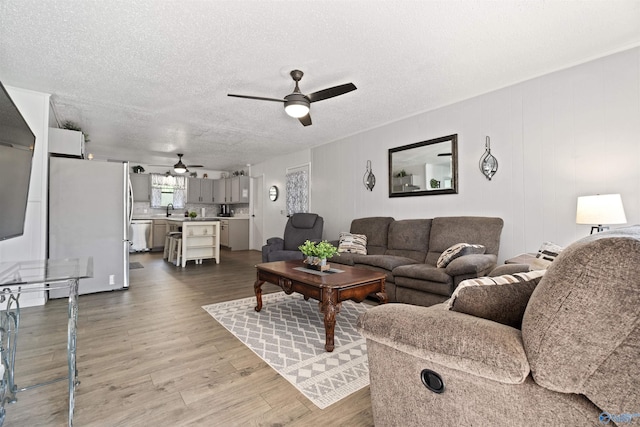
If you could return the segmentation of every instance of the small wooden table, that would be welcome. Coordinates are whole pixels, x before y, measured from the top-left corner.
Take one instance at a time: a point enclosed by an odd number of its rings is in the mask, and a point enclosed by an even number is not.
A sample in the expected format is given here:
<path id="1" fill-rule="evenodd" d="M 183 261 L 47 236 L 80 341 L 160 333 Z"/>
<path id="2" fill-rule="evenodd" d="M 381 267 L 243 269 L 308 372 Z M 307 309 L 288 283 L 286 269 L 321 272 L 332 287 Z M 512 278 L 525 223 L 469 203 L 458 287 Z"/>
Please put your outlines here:
<path id="1" fill-rule="evenodd" d="M 387 302 L 387 297 L 385 289 L 385 273 L 335 264 L 334 268 L 343 271 L 333 273 L 315 274 L 307 269 L 302 261 L 278 261 L 276 262 L 264 263 L 256 265 L 257 277 L 254 287 L 257 303 L 255 310 L 259 312 L 262 308 L 262 283 L 269 282 L 282 288 L 287 295 L 297 292 L 303 295 L 306 301 L 311 298 L 319 301 L 320 310 L 324 315 L 324 322 L 326 338 L 325 343 L 325 350 L 331 353 L 334 349 L 334 334 L 336 315 L 340 311 L 341 301 L 352 300 L 360 303 L 370 294 L 375 294 L 382 304 Z M 301 272 L 298 267 L 302 267 L 306 270 Z"/>

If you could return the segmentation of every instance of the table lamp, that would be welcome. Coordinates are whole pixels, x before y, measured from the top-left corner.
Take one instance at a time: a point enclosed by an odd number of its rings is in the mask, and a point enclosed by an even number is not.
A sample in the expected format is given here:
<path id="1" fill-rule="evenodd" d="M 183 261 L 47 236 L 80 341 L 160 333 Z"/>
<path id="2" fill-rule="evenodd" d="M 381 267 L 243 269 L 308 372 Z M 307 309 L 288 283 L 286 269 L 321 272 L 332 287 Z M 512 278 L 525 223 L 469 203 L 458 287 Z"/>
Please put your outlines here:
<path id="1" fill-rule="evenodd" d="M 620 194 L 608 194 L 604 195 L 600 195 L 584 196 L 578 197 L 577 204 L 576 224 L 592 224 L 591 235 L 594 231 L 599 232 L 610 228 L 602 224 L 623 224 L 627 222 Z"/>

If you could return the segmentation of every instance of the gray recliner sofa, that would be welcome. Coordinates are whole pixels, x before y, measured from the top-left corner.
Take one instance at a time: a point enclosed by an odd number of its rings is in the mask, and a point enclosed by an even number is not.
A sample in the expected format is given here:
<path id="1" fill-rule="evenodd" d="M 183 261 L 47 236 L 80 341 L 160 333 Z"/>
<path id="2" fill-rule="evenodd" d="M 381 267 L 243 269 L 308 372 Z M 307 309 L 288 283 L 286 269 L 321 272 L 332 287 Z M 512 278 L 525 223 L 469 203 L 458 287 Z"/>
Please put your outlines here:
<path id="1" fill-rule="evenodd" d="M 354 219 L 351 224 L 350 233 L 367 235 L 366 255 L 347 253 L 331 258 L 330 264 L 342 264 L 384 272 L 386 276 L 386 290 L 390 302 L 401 302 L 427 306 L 446 301 L 461 281 L 470 278 L 486 275 L 496 267 L 503 221 L 499 218 L 489 217 L 461 216 L 459 217 L 439 217 L 431 219 L 414 219 L 396 220 L 390 217 L 373 217 Z M 465 255 L 453 260 L 444 268 L 436 267 L 438 259 L 443 252 L 457 243 L 466 243 L 485 246 L 484 254 Z"/>
<path id="2" fill-rule="evenodd" d="M 371 308 L 358 319 L 358 327 L 365 337 L 369 360 L 372 407 L 375 425 L 380 427 L 389 426 L 459 425 L 470 426 L 572 426 L 635 425 L 640 419 L 640 225 L 601 233 L 579 240 L 563 250 L 529 293 L 521 293 L 517 303 L 514 292 L 505 299 L 504 285 L 475 287 L 486 294 L 483 304 L 477 304 L 477 292 L 469 305 L 484 309 L 493 304 L 496 317 L 477 316 L 468 312 L 448 310 L 445 304 L 423 307 L 404 304 L 387 304 Z M 502 313 L 523 302 L 520 329 L 498 321 Z M 512 289 L 520 289 L 525 283 L 516 283 Z"/>
<path id="3" fill-rule="evenodd" d="M 262 248 L 262 261 L 267 262 L 289 260 L 302 260 L 304 257 L 302 252 L 297 248 L 307 240 L 314 241 L 321 241 L 324 223 L 322 217 L 314 213 L 295 213 L 289 218 L 285 227 L 283 238 L 277 237 L 268 238 L 266 244 Z"/>

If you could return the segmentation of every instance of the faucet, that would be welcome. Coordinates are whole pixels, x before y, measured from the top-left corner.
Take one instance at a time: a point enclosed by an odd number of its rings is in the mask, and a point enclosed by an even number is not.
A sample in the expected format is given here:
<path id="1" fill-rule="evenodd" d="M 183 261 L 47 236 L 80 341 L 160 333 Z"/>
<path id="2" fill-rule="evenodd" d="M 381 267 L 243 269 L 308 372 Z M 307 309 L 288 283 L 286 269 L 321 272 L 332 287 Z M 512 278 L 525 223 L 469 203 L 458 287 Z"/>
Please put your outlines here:
<path id="1" fill-rule="evenodd" d="M 172 203 L 168 203 L 170 204 L 167 204 L 166 216 L 168 217 L 171 216 L 171 213 L 169 213 L 169 208 L 170 206 L 173 211 L 174 209 L 174 207 Z"/>

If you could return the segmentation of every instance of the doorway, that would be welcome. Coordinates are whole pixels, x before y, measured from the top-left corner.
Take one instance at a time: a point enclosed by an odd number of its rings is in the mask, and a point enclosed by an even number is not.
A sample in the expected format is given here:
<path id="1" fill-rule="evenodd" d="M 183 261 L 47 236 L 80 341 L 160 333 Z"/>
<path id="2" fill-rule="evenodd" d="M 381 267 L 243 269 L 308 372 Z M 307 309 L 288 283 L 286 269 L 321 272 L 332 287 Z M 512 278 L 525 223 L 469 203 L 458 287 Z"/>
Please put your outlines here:
<path id="1" fill-rule="evenodd" d="M 250 186 L 251 201 L 250 206 L 250 229 L 249 233 L 250 245 L 250 249 L 255 250 L 261 250 L 264 243 L 263 232 L 263 207 L 264 185 L 264 175 L 253 177 L 251 177 Z"/>

